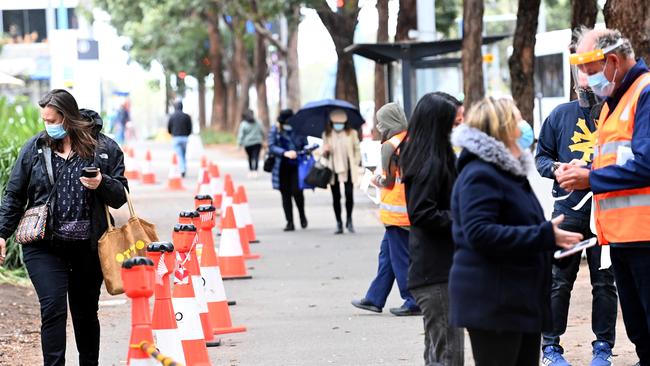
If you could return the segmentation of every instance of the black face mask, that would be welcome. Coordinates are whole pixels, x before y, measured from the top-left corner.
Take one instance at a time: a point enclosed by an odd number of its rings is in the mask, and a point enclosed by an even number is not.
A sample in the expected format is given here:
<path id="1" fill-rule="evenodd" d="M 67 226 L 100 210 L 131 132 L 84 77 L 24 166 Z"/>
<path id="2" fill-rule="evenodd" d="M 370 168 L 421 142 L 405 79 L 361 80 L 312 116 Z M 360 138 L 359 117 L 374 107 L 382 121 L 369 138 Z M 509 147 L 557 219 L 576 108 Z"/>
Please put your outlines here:
<path id="1" fill-rule="evenodd" d="M 576 92 L 579 104 L 582 107 L 586 107 L 591 108 L 598 104 L 600 101 L 599 97 L 595 94 L 591 88 L 585 87 L 577 87 Z"/>

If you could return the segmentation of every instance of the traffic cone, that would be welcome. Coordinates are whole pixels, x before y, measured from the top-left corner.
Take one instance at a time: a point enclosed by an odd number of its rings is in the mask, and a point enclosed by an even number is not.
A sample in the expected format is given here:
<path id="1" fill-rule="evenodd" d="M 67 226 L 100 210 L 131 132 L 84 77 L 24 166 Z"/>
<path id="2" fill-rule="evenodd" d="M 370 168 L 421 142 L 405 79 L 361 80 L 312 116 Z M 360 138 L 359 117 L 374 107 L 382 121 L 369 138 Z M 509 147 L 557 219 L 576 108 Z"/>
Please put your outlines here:
<path id="1" fill-rule="evenodd" d="M 211 195 L 207 194 L 199 194 L 194 197 L 195 208 L 197 208 L 202 205 L 208 205 L 212 206 L 213 200 Z"/>
<path id="2" fill-rule="evenodd" d="M 242 249 L 244 255 L 244 259 L 260 259 L 260 254 L 251 253 L 249 244 L 247 228 L 245 222 L 243 208 L 241 204 L 241 198 L 240 191 L 237 191 L 234 196 L 232 206 L 235 218 L 236 226 L 238 230 Z"/>
<path id="3" fill-rule="evenodd" d="M 200 191 L 201 186 L 204 182 L 203 181 L 204 173 L 208 171 L 208 180 L 209 178 L 208 161 L 206 156 L 202 155 L 200 159 L 200 165 L 199 170 L 197 176 L 197 186 L 196 193 L 198 194 Z"/>
<path id="4" fill-rule="evenodd" d="M 239 232 L 236 225 L 233 208 L 229 206 L 226 210 L 225 214 L 222 218 L 222 232 L 219 250 L 219 265 L 223 279 L 248 279 L 253 278 L 247 272 L 242 249 L 239 237 Z"/>
<path id="5" fill-rule="evenodd" d="M 151 161 L 152 160 L 150 151 L 149 148 L 146 152 L 145 157 L 145 161 L 142 168 L 142 183 L 145 184 L 155 184 L 156 182 L 156 177 L 152 170 Z"/>
<path id="6" fill-rule="evenodd" d="M 153 334 L 149 309 L 149 297 L 153 296 L 154 288 L 154 272 L 153 263 L 150 259 L 143 257 L 134 257 L 127 260 L 122 263 L 121 275 L 125 293 L 132 300 L 131 333 L 127 358 L 127 365 L 140 366 L 153 366 L 158 365 L 156 361 L 140 348 L 141 342 L 153 343 Z"/>
<path id="7" fill-rule="evenodd" d="M 220 210 L 222 203 L 223 186 L 221 180 L 219 169 L 217 165 L 210 163 L 213 168 L 210 174 L 210 192 L 213 196 L 213 204 L 216 208 Z M 219 216 L 222 213 L 218 212 Z"/>
<path id="8" fill-rule="evenodd" d="M 199 242 L 203 244 L 202 256 L 200 261 L 201 273 L 204 280 L 207 305 L 208 305 L 208 314 L 213 328 L 214 334 L 222 334 L 239 332 L 243 332 L 247 329 L 244 327 L 233 327 L 228 307 L 229 303 L 227 299 L 219 267 L 217 254 L 214 243 L 212 230 L 215 226 L 215 208 L 211 205 L 202 205 L 196 208 L 201 217 L 200 221 Z"/>
<path id="9" fill-rule="evenodd" d="M 249 242 L 252 243 L 260 243 L 256 236 L 256 234 L 250 213 L 250 209 L 247 198 L 246 191 L 245 187 L 243 185 L 239 185 L 237 190 L 239 194 L 240 198 L 240 205 L 241 205 L 248 236 Z"/>
<path id="10" fill-rule="evenodd" d="M 160 352 L 177 362 L 185 364 L 185 358 L 179 330 L 177 324 L 171 298 L 171 291 L 170 274 L 174 272 L 176 260 L 173 244 L 168 242 L 153 242 L 147 246 L 147 256 L 154 263 L 155 273 L 155 297 L 152 323 L 154 342 Z"/>
<path id="11" fill-rule="evenodd" d="M 195 236 L 193 246 L 189 253 L 190 257 L 186 265 L 192 280 L 196 300 L 198 305 L 200 318 L 205 340 L 208 347 L 212 347 L 220 345 L 220 341 L 214 338 L 214 335 L 212 331 L 212 326 L 209 319 L 207 303 L 205 295 L 205 280 L 202 278 L 200 270 L 200 257 L 203 251 L 203 246 L 199 241 L 198 235 L 199 231 L 195 230 Z M 192 213 L 193 225 L 196 229 L 200 228 L 200 216 L 198 217 Z"/>
<path id="12" fill-rule="evenodd" d="M 197 186 L 196 194 L 202 195 L 205 194 L 211 194 L 211 189 L 209 172 L 205 169 L 199 172 L 199 182 Z"/>
<path id="13" fill-rule="evenodd" d="M 181 334 L 181 340 L 186 360 L 188 366 L 200 366 L 211 365 L 208 355 L 197 301 L 195 294 L 192 275 L 186 266 L 190 262 L 197 259 L 193 255 L 196 233 L 196 227 L 191 224 L 179 224 L 174 226 L 173 239 L 174 247 L 176 248 L 178 261 L 174 275 L 174 285 L 172 301 L 179 330 Z"/>
<path id="14" fill-rule="evenodd" d="M 212 162 L 209 162 L 208 168 L 211 176 L 212 177 L 220 178 L 220 172 L 219 168 L 217 164 Z"/>
<path id="15" fill-rule="evenodd" d="M 172 164 L 169 169 L 168 182 L 168 189 L 173 190 L 184 190 L 180 169 L 178 163 L 178 158 L 175 152 L 172 155 Z"/>
<path id="16" fill-rule="evenodd" d="M 226 174 L 224 178 L 223 193 L 222 192 L 221 210 L 222 216 L 225 212 L 227 207 L 232 205 L 232 201 L 234 196 L 234 185 L 230 174 Z"/>
<path id="17" fill-rule="evenodd" d="M 134 154 L 133 148 L 125 146 L 123 149 L 124 153 L 124 158 L 125 172 L 124 176 L 130 181 L 140 180 L 140 174 L 137 168 L 137 163 Z"/>

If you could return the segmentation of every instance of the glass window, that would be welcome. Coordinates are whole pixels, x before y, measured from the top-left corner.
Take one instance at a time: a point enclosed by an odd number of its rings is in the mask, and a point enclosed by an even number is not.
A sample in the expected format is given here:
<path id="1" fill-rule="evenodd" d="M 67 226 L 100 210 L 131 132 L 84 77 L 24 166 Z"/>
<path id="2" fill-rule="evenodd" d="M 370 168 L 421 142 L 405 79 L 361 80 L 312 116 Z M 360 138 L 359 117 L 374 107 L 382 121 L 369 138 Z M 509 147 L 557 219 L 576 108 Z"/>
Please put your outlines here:
<path id="1" fill-rule="evenodd" d="M 7 34 L 11 43 L 27 43 L 42 42 L 47 39 L 47 31 L 45 9 L 32 9 L 28 10 L 8 10 L 2 11 L 3 23 L 3 32 Z"/>
<path id="2" fill-rule="evenodd" d="M 564 97 L 564 85 L 563 58 L 563 54 L 559 53 L 557 54 L 546 55 L 536 57 L 535 62 L 534 83 L 535 81 L 535 93 L 540 94 L 544 97 Z"/>
<path id="3" fill-rule="evenodd" d="M 75 10 L 75 8 L 67 8 L 67 21 L 68 19 L 67 29 L 78 29 L 78 19 Z M 55 16 L 56 22 L 56 29 L 63 29 L 62 25 L 60 24 L 60 20 L 58 16 Z M 58 14 L 55 10 L 55 15 Z"/>

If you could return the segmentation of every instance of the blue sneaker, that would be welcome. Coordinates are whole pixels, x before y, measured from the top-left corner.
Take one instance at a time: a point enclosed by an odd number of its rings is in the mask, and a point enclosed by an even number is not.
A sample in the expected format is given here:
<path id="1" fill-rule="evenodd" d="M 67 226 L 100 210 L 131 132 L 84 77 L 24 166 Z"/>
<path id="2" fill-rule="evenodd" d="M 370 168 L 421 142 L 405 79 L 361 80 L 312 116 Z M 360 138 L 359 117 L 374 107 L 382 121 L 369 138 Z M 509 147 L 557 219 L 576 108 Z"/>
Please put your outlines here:
<path id="1" fill-rule="evenodd" d="M 612 366 L 612 352 L 611 348 L 607 342 L 597 341 L 593 343 L 593 357 L 592 361 L 590 365 L 593 366 Z"/>
<path id="2" fill-rule="evenodd" d="M 571 366 L 565 359 L 562 354 L 563 354 L 564 350 L 559 346 L 550 345 L 552 346 L 547 346 L 543 348 L 543 352 L 542 365 L 547 366 Z"/>

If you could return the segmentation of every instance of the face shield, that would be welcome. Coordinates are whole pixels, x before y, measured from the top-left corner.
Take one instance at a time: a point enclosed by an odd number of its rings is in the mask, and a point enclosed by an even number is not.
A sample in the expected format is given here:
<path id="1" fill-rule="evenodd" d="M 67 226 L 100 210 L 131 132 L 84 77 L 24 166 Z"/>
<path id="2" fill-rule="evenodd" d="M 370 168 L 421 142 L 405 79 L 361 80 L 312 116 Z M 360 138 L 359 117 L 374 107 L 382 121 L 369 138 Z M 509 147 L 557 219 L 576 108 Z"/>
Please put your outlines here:
<path id="1" fill-rule="evenodd" d="M 598 48 L 587 52 L 571 54 L 570 59 L 571 72 L 574 82 L 575 90 L 581 107 L 592 107 L 600 102 L 599 97 L 606 97 L 612 94 L 615 85 L 614 81 L 606 78 L 604 71 L 607 64 L 606 55 L 614 51 L 623 44 L 622 38 L 614 44 L 602 49 Z M 599 71 L 593 73 L 594 68 L 599 69 Z M 604 59 L 605 61 L 604 65 L 600 66 Z M 589 70 L 593 74 L 588 74 Z"/>

